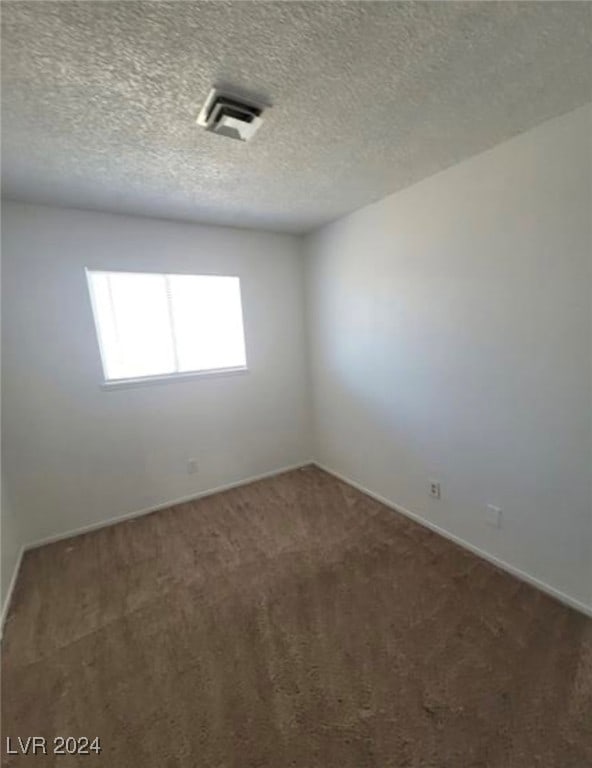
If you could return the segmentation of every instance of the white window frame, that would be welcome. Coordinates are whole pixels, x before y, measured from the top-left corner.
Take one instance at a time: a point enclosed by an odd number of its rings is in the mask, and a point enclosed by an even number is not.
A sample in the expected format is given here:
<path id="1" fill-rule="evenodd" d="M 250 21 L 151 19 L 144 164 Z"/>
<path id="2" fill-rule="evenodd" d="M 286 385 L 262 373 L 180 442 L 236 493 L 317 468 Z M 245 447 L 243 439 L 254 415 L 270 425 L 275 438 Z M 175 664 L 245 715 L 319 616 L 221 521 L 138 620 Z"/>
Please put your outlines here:
<path id="1" fill-rule="evenodd" d="M 101 389 L 107 390 L 127 388 L 178 381 L 184 381 L 193 379 L 241 375 L 249 372 L 246 345 L 246 333 L 245 328 L 241 281 L 239 276 L 215 273 L 170 273 L 96 268 L 86 267 L 85 273 L 92 311 L 94 328 L 100 355 L 103 380 L 100 384 Z M 91 280 L 91 273 L 118 274 L 152 274 L 161 275 L 167 278 L 173 275 L 186 276 L 213 277 L 233 277 L 239 280 L 239 293 L 243 336 L 245 347 L 245 365 L 215 369 L 206 369 L 113 379 L 107 378 L 106 373 L 107 368 L 105 351 L 102 342 L 98 322 L 98 315 Z M 174 345 L 175 360 L 177 356 L 176 346 Z M 171 326 L 174 330 L 173 320 L 171 315 Z"/>

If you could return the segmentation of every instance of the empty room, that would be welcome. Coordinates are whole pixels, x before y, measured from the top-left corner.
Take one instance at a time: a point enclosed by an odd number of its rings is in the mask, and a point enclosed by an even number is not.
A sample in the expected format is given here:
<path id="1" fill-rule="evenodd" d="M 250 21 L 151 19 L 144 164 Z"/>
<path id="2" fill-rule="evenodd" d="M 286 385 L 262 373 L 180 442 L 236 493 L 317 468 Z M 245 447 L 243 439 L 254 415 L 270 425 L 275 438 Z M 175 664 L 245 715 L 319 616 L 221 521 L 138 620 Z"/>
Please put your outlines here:
<path id="1" fill-rule="evenodd" d="M 592 764 L 592 2 L 388 2 L 325 0 L 51 1 L 1 0 L 1 141 L 1 763 L 3 767 L 208 768 L 589 768 Z"/>

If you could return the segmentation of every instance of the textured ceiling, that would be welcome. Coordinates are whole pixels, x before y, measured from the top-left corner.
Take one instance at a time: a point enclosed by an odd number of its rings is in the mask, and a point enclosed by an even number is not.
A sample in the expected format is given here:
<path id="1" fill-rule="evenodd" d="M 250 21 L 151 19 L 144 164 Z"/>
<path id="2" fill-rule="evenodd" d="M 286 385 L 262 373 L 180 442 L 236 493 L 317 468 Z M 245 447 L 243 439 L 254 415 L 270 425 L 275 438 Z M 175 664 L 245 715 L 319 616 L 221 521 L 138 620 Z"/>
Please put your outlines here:
<path id="1" fill-rule="evenodd" d="M 3 192 L 12 199 L 296 232 L 309 230 L 592 99 L 591 3 L 551 2 L 218 2 L 2 2 L 2 61 Z M 248 145 L 197 128 L 195 119 L 212 83 L 235 84 L 271 101 L 264 126 Z"/>

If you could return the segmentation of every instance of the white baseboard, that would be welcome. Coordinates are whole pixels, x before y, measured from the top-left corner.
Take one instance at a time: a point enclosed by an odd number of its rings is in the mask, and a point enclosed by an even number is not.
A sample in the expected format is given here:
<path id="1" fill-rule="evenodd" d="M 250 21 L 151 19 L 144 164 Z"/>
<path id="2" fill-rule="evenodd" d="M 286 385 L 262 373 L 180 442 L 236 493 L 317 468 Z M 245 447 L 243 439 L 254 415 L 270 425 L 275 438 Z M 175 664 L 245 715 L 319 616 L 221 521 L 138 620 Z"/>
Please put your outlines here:
<path id="1" fill-rule="evenodd" d="M 25 551 L 24 545 L 20 550 L 13 571 L 9 586 L 2 607 L 0 618 L 0 642 L 3 636 L 3 632 L 5 623 L 8 613 L 22 561 Z"/>
<path id="2" fill-rule="evenodd" d="M 13 573 L 0 618 L 0 641 L 2 637 L 5 620 L 7 616 L 24 553 L 29 550 L 48 544 L 73 537 L 161 510 L 235 488 L 250 484 L 254 482 L 312 465 L 313 461 L 307 461 L 292 465 L 286 466 L 219 486 L 138 510 L 127 513 L 101 521 L 53 535 L 27 544 L 22 547 L 16 564 Z"/>
<path id="3" fill-rule="evenodd" d="M 413 512 L 368 489 L 364 486 L 319 462 L 313 461 L 314 465 L 372 498 L 397 512 L 413 520 L 419 524 L 450 540 L 519 579 L 544 592 L 564 604 L 592 618 L 592 606 L 587 605 L 503 560 L 497 557 Z"/>
<path id="4" fill-rule="evenodd" d="M 254 482 L 312 465 L 313 461 L 306 461 L 297 464 L 283 467 L 212 488 L 197 492 L 138 510 L 126 513 L 94 523 L 43 538 L 27 544 L 23 549 L 28 550 L 83 534 L 174 506 L 192 501 L 235 488 L 250 484 Z"/>
<path id="5" fill-rule="evenodd" d="M 175 499 L 55 535 L 30 543 L 22 547 L 18 557 L 0 616 L 0 640 L 2 635 L 20 568 L 25 551 L 50 543 L 69 538 L 180 504 L 208 496 L 308 466 L 314 465 L 383 504 L 441 535 L 514 576 L 548 594 L 566 605 L 592 618 L 592 606 L 587 605 L 472 544 L 426 519 L 396 504 L 336 471 L 316 461 L 307 461 L 277 469 L 183 497 Z"/>

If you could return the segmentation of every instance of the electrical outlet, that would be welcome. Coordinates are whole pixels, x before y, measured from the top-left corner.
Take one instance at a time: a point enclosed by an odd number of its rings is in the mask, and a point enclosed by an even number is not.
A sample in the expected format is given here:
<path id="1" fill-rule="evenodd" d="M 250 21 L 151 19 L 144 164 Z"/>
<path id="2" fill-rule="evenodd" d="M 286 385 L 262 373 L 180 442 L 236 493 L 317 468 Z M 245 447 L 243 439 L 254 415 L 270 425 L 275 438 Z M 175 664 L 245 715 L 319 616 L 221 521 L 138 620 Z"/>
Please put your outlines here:
<path id="1" fill-rule="evenodd" d="M 441 499 L 441 493 L 440 482 L 433 480 L 429 480 L 429 494 L 432 498 L 437 499 Z"/>
<path id="2" fill-rule="evenodd" d="M 493 505 L 487 505 L 486 512 L 486 523 L 490 526 L 498 529 L 502 527 L 502 509 Z"/>
<path id="3" fill-rule="evenodd" d="M 188 459 L 187 462 L 187 473 L 190 474 L 196 474 L 198 471 L 198 464 L 196 459 Z"/>

